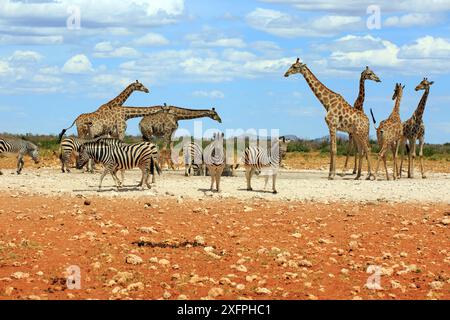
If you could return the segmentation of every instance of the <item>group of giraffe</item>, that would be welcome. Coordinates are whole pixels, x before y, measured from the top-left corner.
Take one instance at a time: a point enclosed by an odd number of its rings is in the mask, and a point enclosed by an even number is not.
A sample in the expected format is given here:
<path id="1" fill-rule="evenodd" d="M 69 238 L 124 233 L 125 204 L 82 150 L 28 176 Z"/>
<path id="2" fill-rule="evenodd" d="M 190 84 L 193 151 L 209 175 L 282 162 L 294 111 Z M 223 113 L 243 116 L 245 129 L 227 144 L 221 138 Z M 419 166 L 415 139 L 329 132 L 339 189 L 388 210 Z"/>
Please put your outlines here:
<path id="1" fill-rule="evenodd" d="M 350 152 L 353 148 L 357 149 L 353 174 L 356 174 L 356 180 L 360 179 L 362 174 L 362 163 L 364 156 L 368 164 L 368 175 L 367 180 L 376 179 L 380 163 L 384 162 L 387 180 L 390 180 L 386 162 L 386 154 L 390 147 L 392 151 L 394 159 L 393 179 L 401 178 L 404 155 L 402 151 L 402 161 L 399 169 L 397 162 L 399 148 L 404 147 L 408 154 L 408 178 L 414 178 L 414 161 L 416 157 L 416 143 L 419 139 L 419 153 L 422 178 L 426 178 L 423 163 L 423 152 L 425 129 L 423 121 L 423 116 L 430 89 L 434 82 L 426 78 L 416 87 L 416 91 L 424 90 L 423 96 L 416 110 L 410 119 L 402 123 L 400 116 L 400 107 L 404 86 L 396 83 L 393 99 L 396 103 L 389 118 L 381 122 L 377 130 L 377 137 L 380 148 L 375 174 L 372 173 L 370 157 L 370 144 L 369 140 L 370 122 L 364 111 L 365 91 L 365 82 L 369 80 L 377 82 L 381 82 L 380 78 L 368 67 L 362 72 L 359 85 L 359 94 L 353 107 L 339 94 L 332 91 L 323 84 L 299 58 L 285 73 L 285 78 L 295 74 L 301 74 L 315 95 L 324 107 L 327 113 L 325 120 L 329 129 L 331 146 L 329 179 L 332 180 L 336 177 L 337 131 L 347 132 L 349 136 L 349 146 L 342 176 L 346 174 Z M 376 122 L 371 109 L 374 124 Z"/>
<path id="2" fill-rule="evenodd" d="M 149 93 L 150 91 L 143 84 L 136 80 L 136 82 L 132 83 L 120 94 L 112 100 L 101 106 L 97 111 L 80 115 L 69 128 L 63 130 L 59 136 L 60 140 L 69 129 L 76 125 L 78 134 L 78 138 L 87 140 L 105 136 L 109 136 L 123 141 L 125 137 L 127 126 L 127 121 L 131 119 L 144 117 L 139 125 L 144 140 L 149 141 L 157 137 L 163 137 L 164 149 L 171 145 L 172 136 L 178 128 L 178 121 L 208 117 L 219 122 L 222 121 L 214 108 L 211 110 L 196 110 L 164 105 L 148 107 L 133 107 L 123 106 L 133 92 L 138 91 Z"/>

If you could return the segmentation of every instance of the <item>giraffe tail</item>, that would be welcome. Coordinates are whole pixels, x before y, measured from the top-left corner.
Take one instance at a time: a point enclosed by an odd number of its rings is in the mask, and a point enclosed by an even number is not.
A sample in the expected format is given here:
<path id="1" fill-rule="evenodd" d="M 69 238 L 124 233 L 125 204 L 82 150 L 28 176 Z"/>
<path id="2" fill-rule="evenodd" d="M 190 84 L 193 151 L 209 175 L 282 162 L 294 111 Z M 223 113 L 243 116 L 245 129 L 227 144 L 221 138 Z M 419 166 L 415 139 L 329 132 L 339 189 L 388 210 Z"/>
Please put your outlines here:
<path id="1" fill-rule="evenodd" d="M 376 120 L 372 109 L 370 109 L 370 111 L 374 125 L 378 124 L 377 123 L 377 121 Z"/>

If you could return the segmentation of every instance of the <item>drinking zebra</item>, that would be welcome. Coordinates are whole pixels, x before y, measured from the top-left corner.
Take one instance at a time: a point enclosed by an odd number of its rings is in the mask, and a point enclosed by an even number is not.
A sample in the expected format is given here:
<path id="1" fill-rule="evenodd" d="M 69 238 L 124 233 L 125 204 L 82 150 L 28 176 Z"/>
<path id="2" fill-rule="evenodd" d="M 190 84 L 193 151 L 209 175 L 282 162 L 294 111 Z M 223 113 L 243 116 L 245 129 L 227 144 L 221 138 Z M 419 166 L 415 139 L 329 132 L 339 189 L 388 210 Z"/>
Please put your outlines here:
<path id="1" fill-rule="evenodd" d="M 88 140 L 75 137 L 69 137 L 65 138 L 61 141 L 60 148 L 60 153 L 61 169 L 62 173 L 70 173 L 69 164 L 73 153 L 78 156 L 81 145 L 89 142 L 93 142 L 97 141 L 101 139 L 105 142 L 112 145 L 123 145 L 124 143 L 119 140 L 115 139 L 109 138 L 109 136 L 103 136 L 96 139 Z M 88 164 L 88 171 L 93 173 L 93 167 L 91 159 Z"/>
<path id="2" fill-rule="evenodd" d="M 199 144 L 195 142 L 191 142 L 191 143 L 184 145 L 183 150 L 185 165 L 185 176 L 188 177 L 192 175 L 192 171 L 199 172 L 200 177 L 205 175 L 205 167 L 203 159 L 203 149 Z"/>
<path id="3" fill-rule="evenodd" d="M 24 161 L 23 159 L 25 155 L 29 155 L 37 165 L 39 162 L 39 150 L 37 146 L 30 142 L 25 140 L 11 139 L 0 139 L 0 155 L 5 153 L 10 154 L 18 154 L 17 170 L 17 174 L 21 174 L 24 165 Z M 0 175 L 4 174 L 0 170 Z"/>
<path id="4" fill-rule="evenodd" d="M 207 168 L 211 177 L 211 191 L 215 190 L 214 189 L 214 184 L 216 184 L 216 188 L 217 192 L 220 192 L 220 180 L 224 170 L 226 163 L 226 159 L 224 150 L 223 141 L 224 135 L 215 134 L 213 142 L 208 145 L 205 149 L 203 153 L 203 158 Z"/>
<path id="5" fill-rule="evenodd" d="M 119 189 L 122 185 L 117 176 L 117 171 L 122 170 L 129 170 L 138 167 L 142 172 L 142 178 L 138 187 L 144 188 L 144 182 L 150 190 L 152 188 L 147 179 L 150 172 L 153 176 L 152 183 L 155 183 L 155 167 L 159 175 L 161 172 L 158 162 L 158 148 L 155 144 L 147 142 L 127 145 L 117 145 L 113 146 L 102 140 L 95 142 L 91 142 L 84 144 L 80 147 L 80 152 L 77 161 L 77 168 L 80 169 L 91 159 L 103 164 L 105 168 L 100 180 L 99 189 L 101 191 L 102 182 L 105 176 L 110 173 Z"/>
<path id="6" fill-rule="evenodd" d="M 266 148 L 259 146 L 250 146 L 244 151 L 243 160 L 246 171 L 247 190 L 252 192 L 251 181 L 252 177 L 255 172 L 260 172 L 261 174 L 266 176 L 265 185 L 266 189 L 268 182 L 268 177 L 272 176 L 273 180 L 272 185 L 273 193 L 277 195 L 276 180 L 278 172 L 282 159 L 287 154 L 287 147 L 288 143 L 284 137 L 283 137 L 278 140 L 273 142 L 270 151 Z"/>

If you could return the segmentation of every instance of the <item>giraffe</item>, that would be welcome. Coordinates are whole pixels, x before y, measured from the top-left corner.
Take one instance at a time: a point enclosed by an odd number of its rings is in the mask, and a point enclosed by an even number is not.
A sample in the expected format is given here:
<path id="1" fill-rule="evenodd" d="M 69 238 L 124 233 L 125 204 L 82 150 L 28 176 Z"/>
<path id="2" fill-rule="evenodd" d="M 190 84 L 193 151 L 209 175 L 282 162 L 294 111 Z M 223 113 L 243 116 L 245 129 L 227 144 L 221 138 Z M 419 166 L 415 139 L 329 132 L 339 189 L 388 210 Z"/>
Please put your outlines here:
<path id="1" fill-rule="evenodd" d="M 284 77 L 299 73 L 303 76 L 311 89 L 324 107 L 327 112 L 325 119 L 329 129 L 331 146 L 330 155 L 330 163 L 329 180 L 334 180 L 336 173 L 336 161 L 337 151 L 336 134 L 338 130 L 351 133 L 356 142 L 359 155 L 358 173 L 355 179 L 359 180 L 361 176 L 362 166 L 362 158 L 365 156 L 368 162 L 368 175 L 367 180 L 370 180 L 373 175 L 371 171 L 371 166 L 369 156 L 370 152 L 369 139 L 369 119 L 362 111 L 352 108 L 345 100 L 342 96 L 332 91 L 322 84 L 304 63 L 301 63 L 299 57 L 286 73 Z"/>
<path id="2" fill-rule="evenodd" d="M 380 79 L 367 65 L 366 68 L 361 74 L 359 88 L 359 94 L 354 104 L 354 109 L 364 112 L 365 92 L 365 84 L 366 80 L 370 80 L 378 83 L 382 83 Z M 342 176 L 345 176 L 346 174 L 348 163 L 350 157 L 350 153 L 356 148 L 356 144 L 353 138 L 352 134 L 349 134 L 348 147 L 346 156 L 345 165 L 343 171 Z M 357 174 L 357 155 L 355 152 L 355 160 L 354 165 L 353 174 Z"/>
<path id="3" fill-rule="evenodd" d="M 383 160 L 388 182 L 390 180 L 386 160 L 386 154 L 390 146 L 393 156 L 394 166 L 393 173 L 393 177 L 396 181 L 398 172 L 397 160 L 398 150 L 403 133 L 403 127 L 400 115 L 400 106 L 403 95 L 403 91 L 405 87 L 398 83 L 395 88 L 394 94 L 392 100 L 396 101 L 392 112 L 388 119 L 381 122 L 379 127 L 377 130 L 377 134 L 378 142 L 381 148 L 379 154 L 375 172 L 375 177 L 376 179 L 381 159 Z M 376 123 L 375 118 L 373 123 Z"/>
<path id="4" fill-rule="evenodd" d="M 423 116 L 431 87 L 434 83 L 434 81 L 428 81 L 427 77 L 414 89 L 417 91 L 424 90 L 424 93 L 415 112 L 410 119 L 403 123 L 403 135 L 401 143 L 402 146 L 406 146 L 407 139 L 409 143 L 408 158 L 408 178 L 414 178 L 414 161 L 416 157 L 416 141 L 419 140 L 419 155 L 422 178 L 426 180 L 426 176 L 424 172 L 423 157 L 423 151 L 425 132 L 425 126 L 423 122 Z M 402 175 L 402 170 L 404 155 L 402 151 L 400 171 L 400 178 Z"/>
<path id="5" fill-rule="evenodd" d="M 150 141 L 152 136 L 155 137 L 162 137 L 166 147 L 171 144 L 172 135 L 178 128 L 178 121 L 196 119 L 208 117 L 222 124 L 222 121 L 215 108 L 208 110 L 198 110 L 181 108 L 173 106 L 165 106 L 164 112 L 162 112 L 144 117 L 139 124 L 141 132 L 145 141 Z M 173 149 L 171 145 L 169 149 Z"/>
<path id="6" fill-rule="evenodd" d="M 115 98 L 103 105 L 96 111 L 92 113 L 83 114 L 78 117 L 69 128 L 63 130 L 59 136 L 59 140 L 61 143 L 62 138 L 67 130 L 71 129 L 75 124 L 77 125 L 78 137 L 82 139 L 91 139 L 105 134 L 109 134 L 117 138 L 121 138 L 115 123 L 113 118 L 118 118 L 116 114 L 117 108 L 122 106 L 134 91 L 141 91 L 147 93 L 151 92 L 146 87 L 137 80 L 133 83 L 132 83 Z M 123 129 L 123 124 L 121 124 L 121 128 Z"/>

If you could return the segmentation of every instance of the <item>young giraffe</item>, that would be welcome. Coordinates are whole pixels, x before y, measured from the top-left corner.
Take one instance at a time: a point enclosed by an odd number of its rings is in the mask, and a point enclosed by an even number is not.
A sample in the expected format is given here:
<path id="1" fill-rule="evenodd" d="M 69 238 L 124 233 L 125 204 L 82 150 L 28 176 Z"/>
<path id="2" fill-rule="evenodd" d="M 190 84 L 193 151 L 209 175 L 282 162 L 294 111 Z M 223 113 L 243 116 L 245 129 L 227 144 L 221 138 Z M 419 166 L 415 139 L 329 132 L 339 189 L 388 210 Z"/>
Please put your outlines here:
<path id="1" fill-rule="evenodd" d="M 359 94 L 354 104 L 354 109 L 364 112 L 365 92 L 365 81 L 370 80 L 379 83 L 381 82 L 380 78 L 366 65 L 366 69 L 361 73 L 359 89 Z M 345 165 L 343 170 L 342 177 L 346 175 L 348 164 L 351 152 L 357 148 L 356 144 L 353 138 L 352 134 L 349 134 L 348 147 L 346 156 Z M 358 155 L 359 154 L 355 153 L 355 158 L 354 165 L 353 174 L 357 174 L 358 159 Z"/>
<path id="2" fill-rule="evenodd" d="M 134 91 L 141 91 L 147 93 L 151 92 L 146 87 L 137 80 L 133 83 L 132 83 L 115 98 L 102 106 L 96 111 L 92 113 L 83 114 L 78 117 L 69 128 L 63 130 L 59 136 L 61 142 L 62 138 L 67 130 L 71 129 L 75 125 L 77 126 L 78 138 L 85 139 L 91 139 L 104 134 L 110 134 L 118 139 L 118 134 L 113 130 L 119 131 L 115 127 L 114 117 L 116 117 L 116 108 L 121 107 Z"/>
<path id="3" fill-rule="evenodd" d="M 423 121 L 423 116 L 430 90 L 430 88 L 434 83 L 434 81 L 429 82 L 427 78 L 423 78 L 425 79 L 416 87 L 416 91 L 424 90 L 424 93 L 415 112 L 410 119 L 403 123 L 403 135 L 401 145 L 406 147 L 406 140 L 409 140 L 408 163 L 408 178 L 414 178 L 414 162 L 416 155 L 416 141 L 419 140 L 419 155 L 422 178 L 426 180 L 426 176 L 424 172 L 423 157 L 423 151 L 425 131 L 425 127 Z M 402 157 L 400 171 L 400 178 L 402 175 L 402 170 L 404 155 L 402 152 Z"/>
<path id="4" fill-rule="evenodd" d="M 403 131 L 403 127 L 400 116 L 400 106 L 403 95 L 403 91 L 405 87 L 400 84 L 396 84 L 394 94 L 392 100 L 395 100 L 395 106 L 391 114 L 388 119 L 381 122 L 379 127 L 377 130 L 377 134 L 378 142 L 381 148 L 379 154 L 375 172 L 375 179 L 376 179 L 381 159 L 383 160 L 388 182 L 390 179 L 387 166 L 386 155 L 389 148 L 391 148 L 393 155 L 394 166 L 393 175 L 394 180 L 396 180 L 398 171 L 397 160 L 398 150 L 400 142 L 402 138 Z M 374 123 L 376 122 L 374 118 Z"/>
<path id="5" fill-rule="evenodd" d="M 360 180 L 362 168 L 362 160 L 365 155 L 368 162 L 368 176 L 367 180 L 370 180 L 372 176 L 371 167 L 369 156 L 370 149 L 369 142 L 369 132 L 370 130 L 368 117 L 362 111 L 356 110 L 349 105 L 342 96 L 330 90 L 318 80 L 305 64 L 301 63 L 299 58 L 286 73 L 285 78 L 298 73 L 303 75 L 306 81 L 327 112 L 325 120 L 328 126 L 330 133 L 331 150 L 330 153 L 330 166 L 329 179 L 334 180 L 336 173 L 336 163 L 337 151 L 336 134 L 338 130 L 352 134 L 356 142 L 359 155 L 358 173 L 355 179 Z"/>

